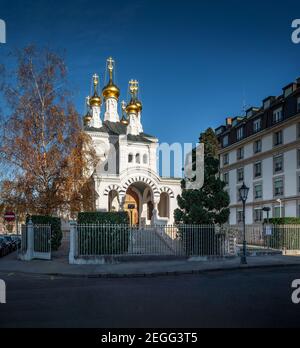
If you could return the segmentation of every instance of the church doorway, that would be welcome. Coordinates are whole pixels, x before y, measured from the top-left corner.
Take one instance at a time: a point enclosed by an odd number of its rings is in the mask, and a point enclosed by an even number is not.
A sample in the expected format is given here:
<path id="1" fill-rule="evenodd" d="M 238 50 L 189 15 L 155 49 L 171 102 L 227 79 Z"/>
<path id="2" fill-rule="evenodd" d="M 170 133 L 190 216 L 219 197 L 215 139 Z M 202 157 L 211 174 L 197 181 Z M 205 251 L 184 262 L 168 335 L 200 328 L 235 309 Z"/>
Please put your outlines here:
<path id="1" fill-rule="evenodd" d="M 151 225 L 153 216 L 153 211 L 154 207 L 152 190 L 149 186 L 142 182 L 136 182 L 130 186 L 127 190 L 125 199 L 124 210 L 127 211 L 129 216 L 131 225 L 137 225 L 143 227 L 147 225 Z"/>
<path id="2" fill-rule="evenodd" d="M 126 193 L 125 203 L 124 206 L 124 210 L 128 213 L 130 221 L 130 225 L 139 225 L 139 211 L 140 203 L 138 193 L 136 192 L 131 188 L 129 188 Z"/>

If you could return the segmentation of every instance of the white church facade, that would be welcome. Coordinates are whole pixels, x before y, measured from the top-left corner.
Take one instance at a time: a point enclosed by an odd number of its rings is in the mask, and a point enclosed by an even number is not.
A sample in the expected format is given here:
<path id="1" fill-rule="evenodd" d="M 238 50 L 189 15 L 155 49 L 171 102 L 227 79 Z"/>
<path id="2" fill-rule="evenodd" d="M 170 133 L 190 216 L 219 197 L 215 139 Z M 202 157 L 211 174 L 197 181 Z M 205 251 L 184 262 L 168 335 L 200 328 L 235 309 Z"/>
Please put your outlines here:
<path id="1" fill-rule="evenodd" d="M 97 74 L 93 76 L 93 95 L 87 98 L 87 105 L 88 111 L 84 119 L 84 130 L 91 138 L 97 155 L 100 161 L 93 175 L 93 180 L 95 195 L 95 207 L 97 211 L 111 212 L 116 211 L 127 211 L 129 215 L 131 224 L 141 226 L 153 224 L 174 224 L 174 211 L 177 207 L 177 197 L 181 192 L 181 179 L 159 177 L 157 161 L 159 143 L 157 138 L 144 132 L 142 122 L 142 104 L 139 98 L 139 86 L 136 80 L 129 81 L 130 101 L 119 103 L 120 90 L 114 83 L 114 60 L 110 57 L 107 61 L 107 67 L 109 75 L 109 81 L 100 94 L 99 78 Z"/>

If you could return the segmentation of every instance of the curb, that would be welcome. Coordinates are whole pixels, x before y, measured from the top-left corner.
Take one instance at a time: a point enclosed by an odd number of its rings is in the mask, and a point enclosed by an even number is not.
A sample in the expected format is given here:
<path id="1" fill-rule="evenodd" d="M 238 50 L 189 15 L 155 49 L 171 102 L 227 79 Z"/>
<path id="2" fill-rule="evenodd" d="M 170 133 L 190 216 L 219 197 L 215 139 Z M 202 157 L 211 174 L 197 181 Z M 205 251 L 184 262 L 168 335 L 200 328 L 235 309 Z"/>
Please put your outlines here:
<path id="1" fill-rule="evenodd" d="M 138 278 L 147 278 L 162 277 L 171 276 L 194 275 L 198 275 L 207 273 L 227 271 L 244 271 L 254 269 L 270 269 L 275 268 L 300 267 L 299 263 L 289 264 L 264 265 L 242 266 L 237 266 L 225 268 L 218 268 L 208 269 L 194 270 L 172 271 L 160 272 L 146 273 L 140 272 L 142 273 L 108 273 L 86 274 L 59 273 L 45 273 L 23 272 L 9 270 L 0 270 L 1 273 L 12 273 L 16 274 L 29 275 L 44 276 L 65 278 L 98 279 L 105 279 Z"/>

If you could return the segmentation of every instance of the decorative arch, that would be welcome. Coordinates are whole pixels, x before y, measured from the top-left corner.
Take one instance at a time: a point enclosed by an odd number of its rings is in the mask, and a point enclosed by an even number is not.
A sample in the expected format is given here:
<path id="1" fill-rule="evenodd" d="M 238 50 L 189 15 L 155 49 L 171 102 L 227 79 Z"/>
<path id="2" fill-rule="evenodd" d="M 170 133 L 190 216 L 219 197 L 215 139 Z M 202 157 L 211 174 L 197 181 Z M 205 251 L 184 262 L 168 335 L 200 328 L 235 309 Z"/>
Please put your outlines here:
<path id="1" fill-rule="evenodd" d="M 149 178 L 142 176 L 134 176 L 126 181 L 122 186 L 121 191 L 119 192 L 121 195 L 125 195 L 127 190 L 132 184 L 140 182 L 144 183 L 149 186 L 152 190 L 154 198 L 158 198 L 158 200 L 160 196 L 160 192 L 155 183 Z"/>
<path id="2" fill-rule="evenodd" d="M 170 198 L 175 198 L 174 192 L 168 187 L 162 187 L 160 190 L 161 193 L 166 193 L 168 194 Z"/>
<path id="3" fill-rule="evenodd" d="M 108 196 L 111 191 L 117 191 L 119 194 L 120 195 L 122 191 L 121 187 L 117 185 L 111 185 L 107 187 L 104 191 L 104 196 Z"/>

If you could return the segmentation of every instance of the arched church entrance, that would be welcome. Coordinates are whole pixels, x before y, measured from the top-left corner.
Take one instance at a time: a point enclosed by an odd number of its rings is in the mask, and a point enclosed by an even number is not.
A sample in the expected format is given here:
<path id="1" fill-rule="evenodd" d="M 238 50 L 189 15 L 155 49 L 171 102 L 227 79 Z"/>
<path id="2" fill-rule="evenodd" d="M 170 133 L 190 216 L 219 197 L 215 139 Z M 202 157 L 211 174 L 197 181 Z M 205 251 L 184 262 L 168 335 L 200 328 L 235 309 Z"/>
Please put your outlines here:
<path id="1" fill-rule="evenodd" d="M 125 199 L 124 210 L 128 213 L 131 225 L 139 225 L 139 213 L 140 201 L 138 193 L 131 187 L 127 190 Z"/>
<path id="2" fill-rule="evenodd" d="M 151 225 L 152 221 L 154 205 L 153 200 L 153 194 L 152 190 L 148 185 L 143 182 L 137 182 L 130 185 L 127 190 L 125 199 L 124 210 L 128 212 L 131 224 L 134 225 L 138 225 L 142 227 L 147 225 Z"/>

